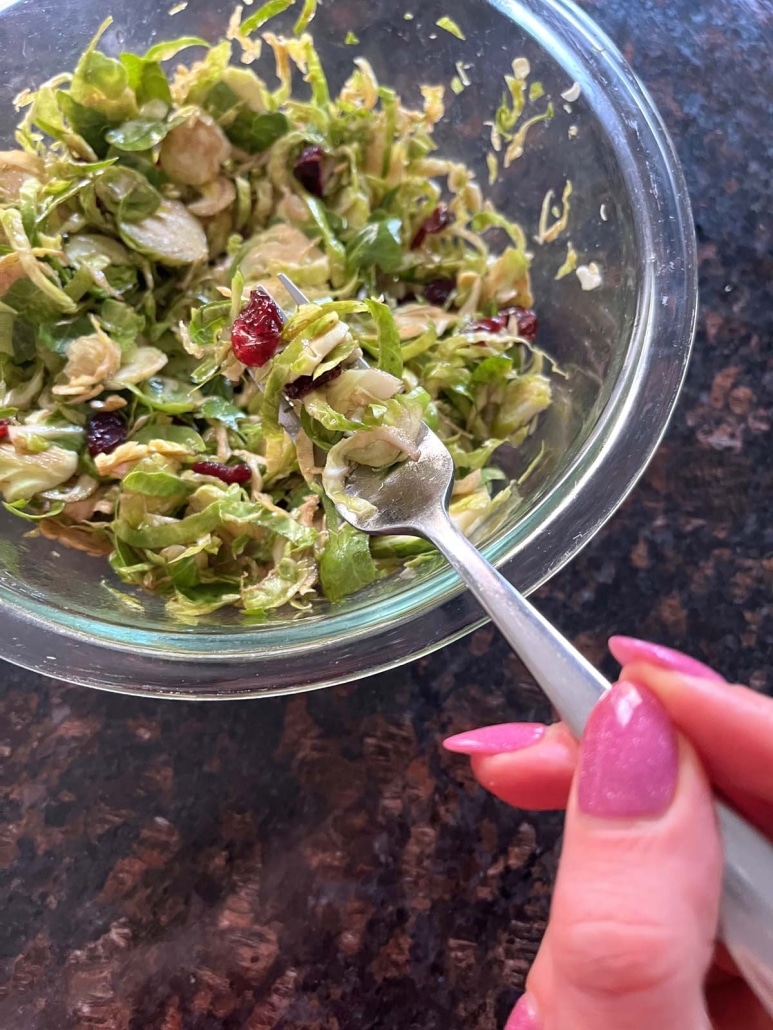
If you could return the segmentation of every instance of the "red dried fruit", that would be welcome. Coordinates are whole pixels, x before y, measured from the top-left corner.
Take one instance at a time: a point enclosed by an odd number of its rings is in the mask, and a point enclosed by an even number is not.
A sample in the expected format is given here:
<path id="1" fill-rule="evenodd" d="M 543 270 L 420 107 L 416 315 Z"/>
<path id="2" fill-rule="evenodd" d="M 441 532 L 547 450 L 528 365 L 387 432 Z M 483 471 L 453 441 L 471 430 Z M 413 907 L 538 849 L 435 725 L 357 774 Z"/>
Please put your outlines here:
<path id="1" fill-rule="evenodd" d="M 251 480 L 252 472 L 247 464 L 227 465 L 213 460 L 202 460 L 193 464 L 192 471 L 196 473 L 214 477 L 227 484 L 246 484 Z"/>
<path id="2" fill-rule="evenodd" d="M 293 381 L 285 385 L 284 390 L 285 396 L 291 400 L 296 400 L 305 397 L 308 393 L 333 381 L 341 375 L 342 369 L 340 365 L 332 368 L 315 379 L 311 375 L 299 377 Z"/>
<path id="3" fill-rule="evenodd" d="M 15 420 L 11 418 L 4 418 L 0 420 L 0 439 L 8 438 L 8 433 L 9 427 Z"/>
<path id="4" fill-rule="evenodd" d="M 530 309 L 516 308 L 516 313 L 520 335 L 532 343 L 536 337 L 538 330 L 538 319 L 535 312 Z"/>
<path id="5" fill-rule="evenodd" d="M 323 198 L 323 188 L 322 165 L 324 153 L 321 147 L 317 145 L 312 145 L 303 150 L 294 164 L 293 174 L 307 192 L 318 198 Z"/>
<path id="6" fill-rule="evenodd" d="M 468 325 L 468 331 L 485 331 L 493 333 L 497 333 L 503 331 L 507 325 L 508 319 L 504 319 L 498 315 L 474 321 Z"/>
<path id="7" fill-rule="evenodd" d="M 124 418 L 116 412 L 98 412 L 91 416 L 86 427 L 86 437 L 88 449 L 91 457 L 101 453 L 108 454 L 112 452 L 121 444 L 125 442 L 128 432 L 128 427 Z"/>
<path id="8" fill-rule="evenodd" d="M 251 291 L 249 300 L 235 320 L 231 330 L 231 340 L 233 352 L 237 359 L 245 365 L 252 367 L 260 367 L 266 364 L 275 354 L 280 344 L 281 333 L 284 320 L 280 309 L 264 289 L 259 288 Z"/>
<path id="9" fill-rule="evenodd" d="M 504 331 L 507 327 L 511 318 L 516 317 L 519 334 L 531 343 L 536 337 L 538 329 L 538 320 L 534 311 L 517 306 L 502 308 L 497 315 L 475 321 L 467 327 L 467 331 L 485 331 L 496 333 Z"/>
<path id="10" fill-rule="evenodd" d="M 445 204 L 439 204 L 420 227 L 415 236 L 411 245 L 411 249 L 417 249 L 422 245 L 428 235 L 434 235 L 441 232 L 450 225 L 453 220 L 453 216 Z"/>
<path id="11" fill-rule="evenodd" d="M 423 290 L 426 301 L 431 304 L 439 307 L 443 307 L 455 289 L 456 284 L 454 279 L 439 279 L 431 281 L 424 286 Z"/>

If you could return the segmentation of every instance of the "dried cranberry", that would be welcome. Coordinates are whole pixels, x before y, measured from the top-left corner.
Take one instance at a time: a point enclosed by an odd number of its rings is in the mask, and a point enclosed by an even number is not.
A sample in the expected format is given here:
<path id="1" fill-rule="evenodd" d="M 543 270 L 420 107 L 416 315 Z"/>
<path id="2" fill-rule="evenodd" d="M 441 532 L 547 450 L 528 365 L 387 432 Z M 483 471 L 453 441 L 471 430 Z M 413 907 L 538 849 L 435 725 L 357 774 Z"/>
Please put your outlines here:
<path id="1" fill-rule="evenodd" d="M 537 335 L 538 321 L 535 311 L 517 306 L 502 308 L 497 315 L 475 321 L 468 326 L 468 331 L 487 331 L 493 333 L 503 332 L 507 327 L 511 318 L 516 317 L 519 334 L 531 343 Z"/>
<path id="2" fill-rule="evenodd" d="M 423 289 L 425 299 L 429 303 L 439 307 L 443 307 L 455 289 L 456 284 L 454 279 L 436 279 L 426 284 Z"/>
<path id="3" fill-rule="evenodd" d="M 245 484 L 251 480 L 251 470 L 246 464 L 228 465 L 213 460 L 203 460 L 195 463 L 192 467 L 193 472 L 214 477 L 227 484 Z"/>
<path id="4" fill-rule="evenodd" d="M 341 375 L 342 370 L 341 366 L 335 366 L 315 379 L 311 375 L 299 377 L 293 381 L 286 384 L 284 388 L 285 396 L 291 400 L 296 400 L 305 397 L 308 393 L 333 381 Z"/>
<path id="5" fill-rule="evenodd" d="M 486 331 L 492 333 L 502 332 L 507 327 L 508 319 L 498 315 L 474 321 L 468 327 L 468 331 Z"/>
<path id="6" fill-rule="evenodd" d="M 108 454 L 112 452 L 127 439 L 128 428 L 125 419 L 116 412 L 97 412 L 89 419 L 86 428 L 86 436 L 89 453 L 92 457 L 101 453 Z"/>
<path id="7" fill-rule="evenodd" d="M 530 309 L 517 309 L 517 316 L 519 334 L 530 342 L 533 342 L 536 337 L 538 330 L 538 319 L 535 312 Z"/>
<path id="8" fill-rule="evenodd" d="M 252 291 L 248 302 L 235 320 L 231 332 L 231 340 L 233 352 L 237 359 L 245 365 L 252 367 L 262 367 L 274 356 L 279 346 L 283 321 L 282 313 L 274 301 L 264 289 L 259 288 Z"/>
<path id="9" fill-rule="evenodd" d="M 301 184 L 307 192 L 318 198 L 322 198 L 323 194 L 322 163 L 324 154 L 322 148 L 316 144 L 305 148 L 295 162 L 293 173 L 295 177 Z"/>
<path id="10" fill-rule="evenodd" d="M 4 418 L 0 420 L 0 439 L 8 438 L 9 426 L 15 421 L 11 418 Z"/>
<path id="11" fill-rule="evenodd" d="M 412 242 L 411 249 L 416 249 L 421 247 L 428 235 L 434 235 L 441 232 L 451 224 L 453 217 L 446 204 L 439 204 L 428 218 L 421 225 Z"/>

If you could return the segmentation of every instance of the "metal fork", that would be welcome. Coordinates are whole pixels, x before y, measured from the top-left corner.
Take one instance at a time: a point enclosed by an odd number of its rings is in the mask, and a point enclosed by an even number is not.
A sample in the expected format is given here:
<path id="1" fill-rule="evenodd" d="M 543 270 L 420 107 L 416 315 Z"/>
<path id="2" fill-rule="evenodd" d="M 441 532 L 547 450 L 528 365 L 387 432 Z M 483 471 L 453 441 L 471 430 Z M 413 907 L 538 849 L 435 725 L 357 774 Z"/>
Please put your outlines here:
<path id="1" fill-rule="evenodd" d="M 376 535 L 409 534 L 426 538 L 441 551 L 534 677 L 574 735 L 579 739 L 593 706 L 611 685 L 482 555 L 454 524 L 446 510 L 454 482 L 454 461 L 442 441 L 425 425 L 418 443 L 419 458 L 405 461 L 384 472 L 360 465 L 353 468 L 346 483 L 346 494 L 369 502 L 376 512 L 362 518 L 341 503 L 336 506 L 341 516 L 360 531 Z M 766 1008 L 773 1014 L 773 845 L 723 802 L 715 801 L 724 844 L 725 860 L 720 928 L 721 936 L 742 972 Z M 309 302 L 286 276 L 280 276 L 284 286 L 299 304 Z"/>

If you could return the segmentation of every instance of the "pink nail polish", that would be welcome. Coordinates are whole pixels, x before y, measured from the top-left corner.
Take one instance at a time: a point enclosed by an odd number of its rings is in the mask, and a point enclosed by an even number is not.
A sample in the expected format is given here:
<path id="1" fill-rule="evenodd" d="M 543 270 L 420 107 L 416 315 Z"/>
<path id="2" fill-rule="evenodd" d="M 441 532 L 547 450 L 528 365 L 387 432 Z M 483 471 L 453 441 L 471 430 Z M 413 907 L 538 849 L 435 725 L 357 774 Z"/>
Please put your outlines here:
<path id="1" fill-rule="evenodd" d="M 620 681 L 599 701 L 589 717 L 582 740 L 578 778 L 578 800 L 580 809 L 587 814 L 607 818 L 655 817 L 666 811 L 674 795 L 678 772 L 678 738 L 665 708 L 657 697 L 646 688 Z"/>
<path id="2" fill-rule="evenodd" d="M 472 730 L 449 737 L 442 744 L 449 751 L 470 755 L 474 754 L 489 755 L 517 751 L 535 744 L 544 736 L 546 729 L 544 725 L 536 723 L 511 723 L 490 726 Z"/>
<path id="3" fill-rule="evenodd" d="M 522 996 L 519 1000 L 510 1016 L 506 1025 L 505 1030 L 539 1030 L 540 1025 L 537 1018 L 534 1003 L 530 996 L 527 994 Z"/>
<path id="4" fill-rule="evenodd" d="M 725 678 L 705 664 L 676 650 L 661 645 L 624 636 L 613 636 L 609 641 L 609 650 L 617 661 L 623 665 L 639 660 L 653 664 L 659 668 L 713 681 L 726 682 Z"/>

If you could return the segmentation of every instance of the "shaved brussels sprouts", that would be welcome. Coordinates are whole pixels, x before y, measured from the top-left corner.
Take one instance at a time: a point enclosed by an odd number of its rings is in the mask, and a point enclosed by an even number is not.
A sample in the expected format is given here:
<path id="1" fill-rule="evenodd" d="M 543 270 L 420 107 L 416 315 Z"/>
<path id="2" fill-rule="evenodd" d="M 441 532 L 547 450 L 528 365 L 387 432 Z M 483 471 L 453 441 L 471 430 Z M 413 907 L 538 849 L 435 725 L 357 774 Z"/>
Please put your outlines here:
<path id="1" fill-rule="evenodd" d="M 268 0 L 231 19 L 226 39 L 212 45 L 194 36 L 158 42 L 144 53 L 106 54 L 99 43 L 111 20 L 98 29 L 75 68 L 22 95 L 17 149 L 0 152 L 0 488 L 7 510 L 30 521 L 31 532 L 106 557 L 122 582 L 161 594 L 171 616 L 189 624 L 233 605 L 255 621 L 280 608 L 308 610 L 322 598 L 335 602 L 421 559 L 431 545 L 404 537 L 371 540 L 340 518 L 336 503 L 362 514 L 363 502 L 347 498 L 346 478 L 357 463 L 379 468 L 414 459 L 424 421 L 446 441 L 458 471 L 450 512 L 466 533 L 499 516 L 515 487 L 491 465 L 499 446 L 519 446 L 552 399 L 546 359 L 536 347 L 526 232 L 487 201 L 471 169 L 436 152 L 435 129 L 455 100 L 439 83 L 422 85 L 418 106 L 411 107 L 358 55 L 340 92 L 332 93 L 309 30 L 317 0 Z M 553 111 L 540 85 L 528 83 L 529 63 L 518 59 L 505 79 L 503 101 L 485 130 L 493 146 L 488 169 L 516 162 L 534 125 Z M 556 211 L 549 192 L 539 221 L 538 242 L 547 245 L 566 229 L 572 186 L 568 182 Z M 298 3 L 293 33 L 277 36 L 267 22 Z M 297 308 L 279 278 L 284 272 L 311 301 Z M 258 74 L 260 52 L 275 64 L 276 76 Z M 461 28 L 442 18 L 437 25 L 463 39 Z"/>

